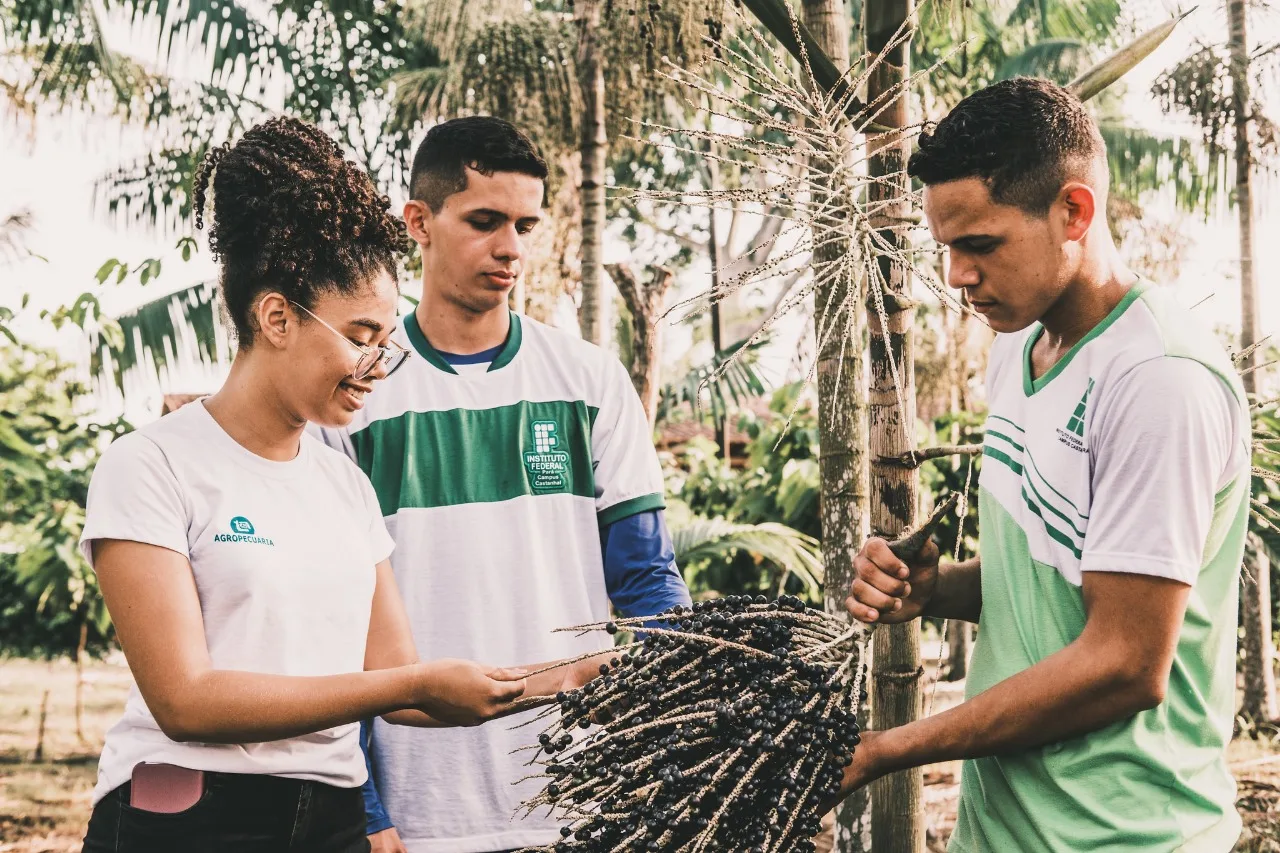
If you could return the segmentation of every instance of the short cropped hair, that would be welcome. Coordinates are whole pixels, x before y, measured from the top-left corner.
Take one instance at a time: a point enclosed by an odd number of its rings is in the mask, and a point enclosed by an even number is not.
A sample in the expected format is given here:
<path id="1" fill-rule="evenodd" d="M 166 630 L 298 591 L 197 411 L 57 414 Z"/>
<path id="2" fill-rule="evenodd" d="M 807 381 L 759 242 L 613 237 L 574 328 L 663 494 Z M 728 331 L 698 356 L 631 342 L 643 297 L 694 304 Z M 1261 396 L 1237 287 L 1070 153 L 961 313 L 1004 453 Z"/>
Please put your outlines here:
<path id="1" fill-rule="evenodd" d="M 1096 124 L 1081 101 L 1065 89 L 1044 79 L 1020 77 L 996 83 L 964 99 L 932 130 L 921 134 L 907 172 L 927 186 L 976 177 L 986 184 L 994 202 L 1019 208 L 1030 215 L 1045 216 L 1066 182 L 1095 174 L 1094 164 L 1105 158 L 1105 144 Z"/>
<path id="2" fill-rule="evenodd" d="M 415 153 L 410 180 L 411 198 L 425 203 L 434 212 L 439 212 L 448 196 L 465 190 L 467 186 L 466 168 L 488 175 L 500 172 L 513 172 L 525 174 L 545 181 L 548 175 L 548 166 L 532 141 L 512 124 L 502 119 L 490 116 L 475 116 L 452 119 L 430 129 Z"/>

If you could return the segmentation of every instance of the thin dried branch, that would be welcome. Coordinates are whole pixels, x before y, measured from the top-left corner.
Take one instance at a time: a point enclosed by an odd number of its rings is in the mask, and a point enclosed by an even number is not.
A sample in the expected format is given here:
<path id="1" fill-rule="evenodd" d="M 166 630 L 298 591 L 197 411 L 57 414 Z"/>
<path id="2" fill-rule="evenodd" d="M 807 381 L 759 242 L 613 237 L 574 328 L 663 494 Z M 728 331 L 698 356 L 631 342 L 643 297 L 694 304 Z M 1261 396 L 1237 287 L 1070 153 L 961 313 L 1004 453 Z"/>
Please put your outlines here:
<path id="1" fill-rule="evenodd" d="M 968 445 L 947 445 L 915 450 L 897 456 L 887 457 L 882 455 L 879 459 L 880 463 L 908 469 L 914 469 L 920 467 L 925 461 L 948 458 L 956 456 L 974 456 L 982 454 L 983 444 L 970 444 Z"/>

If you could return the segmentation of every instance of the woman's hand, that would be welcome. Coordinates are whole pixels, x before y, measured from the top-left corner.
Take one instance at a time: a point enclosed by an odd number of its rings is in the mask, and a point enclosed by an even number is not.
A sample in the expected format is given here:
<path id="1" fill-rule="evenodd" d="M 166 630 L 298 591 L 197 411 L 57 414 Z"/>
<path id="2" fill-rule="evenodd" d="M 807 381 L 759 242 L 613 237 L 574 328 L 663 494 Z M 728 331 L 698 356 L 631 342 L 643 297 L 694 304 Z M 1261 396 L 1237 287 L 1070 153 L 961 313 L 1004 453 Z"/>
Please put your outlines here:
<path id="1" fill-rule="evenodd" d="M 441 659 L 415 665 L 418 684 L 417 697 L 414 707 L 441 722 L 461 726 L 475 726 L 495 717 L 507 710 L 510 703 L 524 694 L 526 687 L 526 670 L 514 668 L 498 668 L 458 659 Z"/>

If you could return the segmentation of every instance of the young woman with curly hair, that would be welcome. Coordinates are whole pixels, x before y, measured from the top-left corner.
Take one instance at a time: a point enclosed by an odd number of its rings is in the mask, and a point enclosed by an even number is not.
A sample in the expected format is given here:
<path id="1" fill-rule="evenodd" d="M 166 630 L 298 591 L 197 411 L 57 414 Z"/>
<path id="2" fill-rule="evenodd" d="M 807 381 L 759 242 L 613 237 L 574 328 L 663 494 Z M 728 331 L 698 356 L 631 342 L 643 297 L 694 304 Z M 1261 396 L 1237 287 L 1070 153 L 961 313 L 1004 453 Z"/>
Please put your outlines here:
<path id="1" fill-rule="evenodd" d="M 196 176 L 197 227 L 212 189 L 211 247 L 221 265 L 220 292 L 240 347 L 221 390 L 119 440 L 107 450 L 93 476 L 81 546 L 95 569 L 136 683 L 121 721 L 106 734 L 85 851 L 286 851 L 345 853 L 368 850 L 361 787 L 366 778 L 357 721 L 378 715 L 389 722 L 415 726 L 474 725 L 509 711 L 516 697 L 548 693 L 586 680 L 587 666 L 565 667 L 525 679 L 523 669 L 496 669 L 457 659 L 420 662 L 388 558 L 393 548 L 371 483 L 351 462 L 303 431 L 308 421 L 334 427 L 348 423 L 370 389 L 408 357 L 389 337 L 396 326 L 396 263 L 406 243 L 403 224 L 388 212 L 389 202 L 326 135 L 302 121 L 278 117 L 248 131 L 234 146 L 213 149 Z"/>

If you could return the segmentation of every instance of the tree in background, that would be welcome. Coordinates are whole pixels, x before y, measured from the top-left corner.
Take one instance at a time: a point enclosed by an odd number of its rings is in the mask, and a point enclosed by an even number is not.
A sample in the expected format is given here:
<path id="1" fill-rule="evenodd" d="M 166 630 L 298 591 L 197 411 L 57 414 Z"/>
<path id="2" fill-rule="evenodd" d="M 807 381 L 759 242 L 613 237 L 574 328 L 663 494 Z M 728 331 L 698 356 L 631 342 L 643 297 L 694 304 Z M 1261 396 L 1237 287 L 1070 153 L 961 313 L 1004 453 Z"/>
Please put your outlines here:
<path id="1" fill-rule="evenodd" d="M 1228 29 L 1226 45 L 1204 45 L 1156 81 L 1152 90 L 1166 111 L 1190 116 L 1202 129 L 1210 163 L 1224 171 L 1229 152 L 1235 181 L 1229 198 L 1238 216 L 1241 307 L 1238 364 L 1251 403 L 1258 404 L 1258 354 L 1260 338 L 1254 271 L 1254 176 L 1260 161 L 1275 158 L 1280 149 L 1275 125 L 1263 114 L 1261 102 L 1253 95 L 1261 76 L 1273 67 L 1277 53 L 1274 46 L 1251 52 L 1248 39 L 1249 4 L 1244 0 L 1228 0 L 1226 5 Z M 1242 589 L 1244 691 L 1240 714 L 1252 726 L 1274 722 L 1280 715 L 1275 688 L 1270 555 L 1256 523 L 1247 557 L 1248 576 Z"/>
<path id="2" fill-rule="evenodd" d="M 81 727 L 81 669 L 86 655 L 104 652 L 111 641 L 110 621 L 93 570 L 77 548 L 83 526 L 90 474 L 106 443 L 131 429 L 123 420 L 104 426 L 87 421 L 83 415 L 88 389 L 73 379 L 74 371 L 48 351 L 12 344 L 0 346 L 0 518 L 0 653 L 50 657 L 71 655 L 77 664 L 76 701 L 77 734 L 84 739 Z"/>

